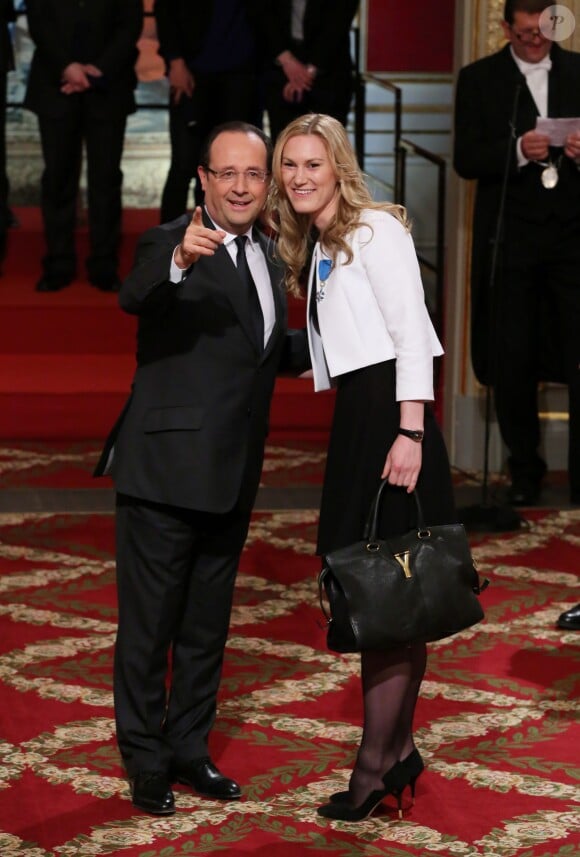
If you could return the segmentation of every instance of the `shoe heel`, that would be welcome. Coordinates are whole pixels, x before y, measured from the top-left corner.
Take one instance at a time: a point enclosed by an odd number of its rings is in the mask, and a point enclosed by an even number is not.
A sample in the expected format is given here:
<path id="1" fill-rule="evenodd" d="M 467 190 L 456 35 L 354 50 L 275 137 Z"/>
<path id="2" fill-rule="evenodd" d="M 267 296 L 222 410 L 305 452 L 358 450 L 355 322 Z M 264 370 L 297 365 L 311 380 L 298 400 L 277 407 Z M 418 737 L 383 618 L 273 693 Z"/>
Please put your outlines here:
<path id="1" fill-rule="evenodd" d="M 383 781 L 387 794 L 392 794 L 396 801 L 399 819 L 403 818 L 402 796 L 405 788 L 409 781 L 405 767 L 402 762 L 398 762 L 383 776 Z"/>
<path id="2" fill-rule="evenodd" d="M 403 820 L 403 808 L 402 803 L 403 791 L 401 791 L 395 795 L 397 803 L 398 814 L 399 820 Z"/>

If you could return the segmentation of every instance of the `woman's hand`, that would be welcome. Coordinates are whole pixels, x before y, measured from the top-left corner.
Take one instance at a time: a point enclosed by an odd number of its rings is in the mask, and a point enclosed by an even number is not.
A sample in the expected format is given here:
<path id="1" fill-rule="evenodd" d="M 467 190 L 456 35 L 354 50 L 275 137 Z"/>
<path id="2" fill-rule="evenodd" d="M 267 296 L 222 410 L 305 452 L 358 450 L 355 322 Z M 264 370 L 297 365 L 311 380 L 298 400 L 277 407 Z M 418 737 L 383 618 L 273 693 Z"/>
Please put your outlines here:
<path id="1" fill-rule="evenodd" d="M 388 452 L 381 478 L 386 478 L 390 485 L 406 487 L 408 493 L 412 492 L 416 485 L 422 462 L 422 444 L 402 435 L 398 435 Z"/>

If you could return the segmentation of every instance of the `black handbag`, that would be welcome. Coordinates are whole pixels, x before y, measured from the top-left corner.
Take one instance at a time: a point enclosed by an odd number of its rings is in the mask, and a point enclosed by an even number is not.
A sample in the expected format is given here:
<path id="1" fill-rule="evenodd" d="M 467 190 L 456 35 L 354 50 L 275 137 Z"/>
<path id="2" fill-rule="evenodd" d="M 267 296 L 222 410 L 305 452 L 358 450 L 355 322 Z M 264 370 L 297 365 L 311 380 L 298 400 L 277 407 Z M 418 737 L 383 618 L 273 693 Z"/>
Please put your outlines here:
<path id="1" fill-rule="evenodd" d="M 417 528 L 401 536 L 385 539 L 377 539 L 377 520 L 382 492 L 386 484 L 384 479 L 372 504 L 362 541 L 326 554 L 318 581 L 321 608 L 327 621 L 327 644 L 330 649 L 339 652 L 352 652 L 370 650 L 384 650 L 411 643 L 435 641 L 452 635 L 481 621 L 485 616 L 477 596 L 489 585 L 487 580 L 481 582 L 472 556 L 463 524 L 426 526 L 417 492 L 413 492 L 417 508 Z M 330 615 L 325 607 L 324 592 L 328 601 Z"/>

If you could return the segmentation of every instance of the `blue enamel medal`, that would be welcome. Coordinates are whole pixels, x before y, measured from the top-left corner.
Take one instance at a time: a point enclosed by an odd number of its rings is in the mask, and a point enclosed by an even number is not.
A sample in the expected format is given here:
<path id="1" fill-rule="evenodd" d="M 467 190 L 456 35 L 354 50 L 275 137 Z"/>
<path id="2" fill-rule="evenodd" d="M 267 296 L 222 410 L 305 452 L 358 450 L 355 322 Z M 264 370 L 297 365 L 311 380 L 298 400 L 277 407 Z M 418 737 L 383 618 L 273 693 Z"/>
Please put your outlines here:
<path id="1" fill-rule="evenodd" d="M 331 259 L 321 259 L 318 264 L 318 277 L 319 281 L 316 296 L 316 301 L 321 302 L 325 296 L 325 290 L 327 281 L 333 266 Z"/>

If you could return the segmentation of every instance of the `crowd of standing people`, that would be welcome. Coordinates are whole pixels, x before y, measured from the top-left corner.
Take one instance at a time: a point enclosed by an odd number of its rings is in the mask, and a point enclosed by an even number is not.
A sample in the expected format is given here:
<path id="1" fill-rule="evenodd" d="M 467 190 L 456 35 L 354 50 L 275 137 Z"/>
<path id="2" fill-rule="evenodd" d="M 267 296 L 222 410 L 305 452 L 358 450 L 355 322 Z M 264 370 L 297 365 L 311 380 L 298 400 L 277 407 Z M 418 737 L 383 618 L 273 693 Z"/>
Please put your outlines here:
<path id="1" fill-rule="evenodd" d="M 155 0 L 148 8 L 155 20 L 159 46 L 169 86 L 168 117 L 171 162 L 160 198 L 160 223 L 178 218 L 192 203 L 199 204 L 204 196 L 197 172 L 201 148 L 211 129 L 222 123 L 238 119 L 262 128 L 264 116 L 273 139 L 289 119 L 309 110 L 326 112 L 346 122 L 353 90 L 350 34 L 359 0 L 289 0 L 278 4 L 257 0 L 212 0 L 198 5 L 186 0 Z M 37 116 L 43 163 L 40 198 L 46 248 L 36 289 L 41 292 L 57 292 L 69 285 L 80 274 L 75 242 L 81 169 L 86 158 L 89 253 L 86 263 L 87 280 L 99 290 L 116 292 L 120 290 L 119 256 L 122 222 L 122 159 L 128 115 L 136 111 L 136 62 L 144 15 L 143 0 L 101 0 L 97 3 L 82 3 L 77 0 L 28 0 L 25 14 L 33 52 L 23 105 Z M 6 77 L 14 62 L 9 26 L 17 18 L 13 0 L 0 0 L 0 90 L 2 94 L 0 144 L 0 264 L 3 258 L 9 218 L 5 147 Z"/>

